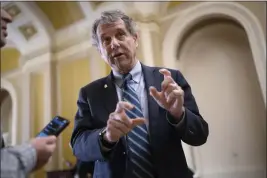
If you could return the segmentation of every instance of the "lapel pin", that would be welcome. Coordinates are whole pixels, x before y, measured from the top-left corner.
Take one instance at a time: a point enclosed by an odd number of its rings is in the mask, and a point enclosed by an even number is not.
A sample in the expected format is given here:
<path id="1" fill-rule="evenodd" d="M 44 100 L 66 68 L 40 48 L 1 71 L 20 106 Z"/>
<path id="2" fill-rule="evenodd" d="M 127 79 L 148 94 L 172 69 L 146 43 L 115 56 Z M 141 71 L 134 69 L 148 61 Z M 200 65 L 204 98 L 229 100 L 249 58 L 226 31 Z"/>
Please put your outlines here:
<path id="1" fill-rule="evenodd" d="M 106 83 L 104 86 L 104 88 L 107 88 L 108 87 Z"/>

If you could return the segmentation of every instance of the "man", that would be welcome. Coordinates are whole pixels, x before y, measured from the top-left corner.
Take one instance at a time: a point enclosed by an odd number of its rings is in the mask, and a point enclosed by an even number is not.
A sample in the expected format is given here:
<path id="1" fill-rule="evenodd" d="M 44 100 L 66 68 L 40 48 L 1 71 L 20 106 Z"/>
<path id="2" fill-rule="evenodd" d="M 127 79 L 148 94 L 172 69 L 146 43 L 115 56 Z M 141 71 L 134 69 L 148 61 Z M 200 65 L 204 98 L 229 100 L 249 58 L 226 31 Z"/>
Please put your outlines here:
<path id="1" fill-rule="evenodd" d="M 27 177 L 30 172 L 38 169 L 45 165 L 48 161 L 54 151 L 56 147 L 56 137 L 53 136 L 49 137 L 35 138 L 28 144 L 21 145 L 12 147 L 4 148 L 4 143 L 1 139 L 2 146 L 1 147 L 1 178 L 22 178 Z M 6 30 L 7 30 L 7 24 L 12 22 L 12 18 L 10 16 L 5 10 L 1 8 L 1 34 L 0 47 L 2 48 L 6 43 L 6 38 L 8 34 Z M 2 139 L 2 134 L 1 137 Z"/>
<path id="2" fill-rule="evenodd" d="M 108 76 L 95 81 L 81 88 L 78 100 L 78 110 L 75 119 L 75 125 L 71 140 L 74 154 L 80 161 L 94 162 L 94 177 L 103 178 L 185 178 L 192 177 L 187 166 L 186 159 L 181 144 L 181 140 L 190 145 L 199 146 L 205 143 L 209 134 L 208 125 L 201 116 L 189 85 L 183 76 L 178 70 L 166 69 L 144 66 L 136 57 L 136 51 L 138 44 L 138 37 L 134 23 L 131 18 L 119 11 L 108 11 L 102 13 L 101 17 L 94 22 L 92 32 L 93 41 L 102 57 L 112 67 L 112 72 Z"/>

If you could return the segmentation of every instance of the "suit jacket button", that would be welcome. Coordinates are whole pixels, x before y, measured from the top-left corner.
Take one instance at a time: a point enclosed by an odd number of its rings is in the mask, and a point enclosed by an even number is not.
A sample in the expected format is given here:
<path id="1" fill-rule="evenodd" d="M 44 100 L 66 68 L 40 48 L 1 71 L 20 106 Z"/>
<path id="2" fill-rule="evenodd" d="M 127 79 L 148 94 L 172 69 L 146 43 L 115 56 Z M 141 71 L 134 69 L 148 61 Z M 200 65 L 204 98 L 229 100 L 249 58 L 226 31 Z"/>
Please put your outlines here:
<path id="1" fill-rule="evenodd" d="M 123 152 L 123 155 L 127 154 L 125 153 L 127 152 Z"/>

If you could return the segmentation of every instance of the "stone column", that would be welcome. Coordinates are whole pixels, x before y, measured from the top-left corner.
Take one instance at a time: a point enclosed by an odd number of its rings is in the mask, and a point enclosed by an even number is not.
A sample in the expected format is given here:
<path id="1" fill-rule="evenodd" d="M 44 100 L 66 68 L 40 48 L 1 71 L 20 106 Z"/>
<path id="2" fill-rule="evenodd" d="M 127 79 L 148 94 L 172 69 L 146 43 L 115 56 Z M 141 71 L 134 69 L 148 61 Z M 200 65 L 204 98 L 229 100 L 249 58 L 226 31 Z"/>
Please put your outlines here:
<path id="1" fill-rule="evenodd" d="M 21 125 L 21 141 L 22 143 L 26 142 L 30 140 L 32 135 L 31 134 L 31 104 L 30 89 L 31 91 L 30 84 L 31 86 L 30 79 L 30 71 L 25 70 L 22 74 L 21 79 L 22 90 L 21 94 L 21 98 L 22 102 L 20 102 L 20 103 L 22 107 L 22 116 L 20 117 L 19 118 Z M 18 126 L 19 125 L 15 126 L 18 127 Z"/>
<path id="2" fill-rule="evenodd" d="M 158 47 L 160 46 L 159 42 L 159 25 L 154 22 L 137 22 L 138 28 L 140 33 L 139 38 L 139 46 L 137 47 L 141 48 L 141 57 L 142 55 L 143 59 L 141 59 L 144 64 L 151 66 L 159 65 L 159 58 L 161 58 L 160 54 L 160 50 L 162 50 Z"/>

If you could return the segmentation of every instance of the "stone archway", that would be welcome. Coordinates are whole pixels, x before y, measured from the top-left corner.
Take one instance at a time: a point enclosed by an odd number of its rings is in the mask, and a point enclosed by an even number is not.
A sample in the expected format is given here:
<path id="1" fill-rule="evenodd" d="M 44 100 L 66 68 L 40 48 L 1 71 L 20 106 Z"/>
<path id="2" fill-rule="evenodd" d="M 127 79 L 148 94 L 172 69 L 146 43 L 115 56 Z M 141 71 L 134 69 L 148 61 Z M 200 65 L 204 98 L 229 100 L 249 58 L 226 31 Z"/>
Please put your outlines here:
<path id="1" fill-rule="evenodd" d="M 6 80 L 1 78 L 1 89 L 4 89 L 10 94 L 12 102 L 12 117 L 11 136 L 11 145 L 15 145 L 17 142 L 17 134 L 18 116 L 18 100 L 15 88 L 14 87 L 10 82 Z"/>
<path id="2" fill-rule="evenodd" d="M 177 50 L 184 35 L 189 29 L 200 21 L 204 19 L 219 16 L 225 16 L 234 20 L 241 24 L 245 30 L 247 34 L 252 52 L 255 65 L 264 101 L 266 107 L 266 48 L 265 37 L 260 25 L 256 17 L 247 9 L 243 6 L 237 3 L 231 2 L 206 2 L 195 5 L 190 8 L 176 18 L 167 32 L 165 38 L 163 42 L 163 63 L 165 67 L 172 67 L 176 66 L 177 62 L 176 56 Z"/>
<path id="3" fill-rule="evenodd" d="M 233 2 L 205 2 L 194 5 L 183 11 L 173 22 L 166 34 L 163 43 L 163 64 L 165 67 L 176 68 L 178 64 L 178 69 L 182 69 L 182 62 L 177 60 L 177 49 L 179 49 L 184 39 L 184 35 L 194 26 L 200 22 L 207 19 L 211 19 L 219 17 L 223 17 L 229 18 L 238 23 L 243 27 L 247 35 L 252 53 L 253 58 L 258 77 L 265 106 L 266 108 L 266 46 L 265 37 L 257 18 L 246 8 L 240 4 Z M 197 155 L 194 154 L 192 148 L 184 143 L 183 145 L 184 149 L 188 162 L 189 167 L 196 171 L 195 177 L 199 177 L 199 170 L 196 170 L 196 165 L 199 159 Z"/>

